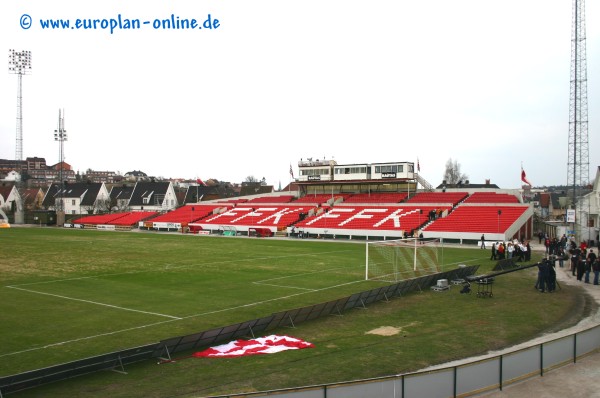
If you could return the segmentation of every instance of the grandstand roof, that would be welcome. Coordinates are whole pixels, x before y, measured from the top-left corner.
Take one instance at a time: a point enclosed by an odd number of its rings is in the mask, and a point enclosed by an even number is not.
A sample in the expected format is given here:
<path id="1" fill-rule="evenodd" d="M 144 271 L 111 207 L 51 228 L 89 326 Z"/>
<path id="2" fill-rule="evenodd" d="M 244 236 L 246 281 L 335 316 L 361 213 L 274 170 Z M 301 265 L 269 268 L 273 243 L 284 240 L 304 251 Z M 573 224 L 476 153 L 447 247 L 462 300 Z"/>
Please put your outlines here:
<path id="1" fill-rule="evenodd" d="M 493 189 L 501 189 L 495 184 L 475 184 L 468 182 L 470 183 L 454 184 L 448 184 L 442 183 L 435 188 L 439 190 L 446 189 L 480 189 L 484 188 Z"/>

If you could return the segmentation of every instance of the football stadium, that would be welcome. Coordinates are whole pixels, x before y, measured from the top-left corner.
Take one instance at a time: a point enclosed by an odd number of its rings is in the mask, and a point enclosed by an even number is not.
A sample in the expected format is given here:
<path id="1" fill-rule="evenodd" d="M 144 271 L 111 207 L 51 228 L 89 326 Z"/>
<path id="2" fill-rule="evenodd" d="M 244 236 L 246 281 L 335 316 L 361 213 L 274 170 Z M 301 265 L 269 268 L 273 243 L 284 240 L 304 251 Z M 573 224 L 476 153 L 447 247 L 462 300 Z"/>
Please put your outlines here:
<path id="1" fill-rule="evenodd" d="M 256 396 L 272 394 L 302 396 L 389 396 L 389 387 L 398 391 L 392 396 L 433 396 L 429 389 L 448 376 L 418 373 L 423 368 L 517 344 L 535 336 L 575 324 L 593 306 L 569 286 L 556 286 L 540 299 L 539 272 L 545 252 L 533 250 L 529 242 L 533 230 L 531 204 L 524 204 L 518 191 L 468 184 L 435 188 L 420 178 L 411 161 L 343 166 L 330 161 L 300 161 L 298 180 L 285 191 L 220 200 L 199 200 L 168 211 L 135 210 L 68 218 L 63 227 L 27 226 L 3 229 L 2 244 L 12 249 L 3 252 L 1 301 L 3 320 L 0 330 L 5 342 L 0 357 L 0 393 L 4 396 L 190 396 Z M 456 386 L 456 375 L 465 369 L 453 368 L 455 397 L 498 388 L 497 381 Z M 522 250 L 502 259 L 490 259 L 490 249 L 505 241 Z M 586 338 L 594 339 L 598 331 L 580 338 L 579 350 L 587 350 Z M 500 384 L 522 379 L 507 370 Z M 549 368 L 565 360 L 553 358 Z M 146 205 L 155 200 L 148 190 Z M 59 190 L 53 199 L 62 200 Z"/>

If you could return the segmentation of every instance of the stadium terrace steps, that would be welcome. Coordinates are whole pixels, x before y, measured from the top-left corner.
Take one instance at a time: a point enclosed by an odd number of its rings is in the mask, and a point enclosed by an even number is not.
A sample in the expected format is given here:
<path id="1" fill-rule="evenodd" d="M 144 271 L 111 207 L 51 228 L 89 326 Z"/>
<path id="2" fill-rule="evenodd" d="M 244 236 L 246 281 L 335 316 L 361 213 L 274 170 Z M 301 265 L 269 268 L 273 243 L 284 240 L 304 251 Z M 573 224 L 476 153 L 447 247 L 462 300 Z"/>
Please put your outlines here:
<path id="1" fill-rule="evenodd" d="M 244 227 L 240 229 L 256 228 L 268 228 L 273 231 L 287 227 L 300 220 L 302 214 L 307 215 L 310 211 L 316 209 L 312 205 L 296 205 L 292 203 L 288 205 L 258 205 L 252 206 L 244 204 L 228 209 L 225 211 L 205 218 L 198 223 L 205 229 L 214 229 L 215 226 L 225 226 Z"/>
<path id="2" fill-rule="evenodd" d="M 244 203 L 246 204 L 265 203 L 271 203 L 275 204 L 286 203 L 290 202 L 295 199 L 295 195 L 283 195 L 281 196 L 269 196 L 263 197 L 253 198 Z"/>
<path id="3" fill-rule="evenodd" d="M 505 193 L 487 192 L 473 192 L 468 198 L 463 201 L 463 203 L 486 203 L 490 204 L 513 203 L 520 203 L 519 199 L 514 195 Z"/>
<path id="4" fill-rule="evenodd" d="M 332 207 L 328 212 L 308 218 L 294 225 L 299 228 L 345 229 L 368 230 L 391 230 L 399 232 L 404 231 L 409 232 L 419 227 L 429 220 L 428 214 L 432 210 L 436 210 L 441 209 L 445 211 L 450 210 L 450 207 L 408 205 L 402 206 L 398 205 L 380 206 L 357 206 L 346 205 Z"/>
<path id="5" fill-rule="evenodd" d="M 158 213 L 154 211 L 141 211 L 139 212 L 133 212 L 117 213 L 98 215 L 92 215 L 79 218 L 73 221 L 74 224 L 91 225 L 104 225 L 127 226 L 133 226 L 140 221 L 153 216 Z"/>
<path id="6" fill-rule="evenodd" d="M 202 205 L 198 204 L 189 204 L 158 216 L 149 221 L 155 222 L 172 223 L 185 223 L 194 222 L 213 214 L 216 209 L 227 208 L 228 206 L 221 204 Z"/>
<path id="7" fill-rule="evenodd" d="M 433 231 L 440 232 L 464 232 L 495 233 L 504 232 L 510 228 L 529 207 L 527 206 L 459 206 L 451 213 L 447 217 L 439 219 L 424 229 L 429 232 Z"/>
<path id="8" fill-rule="evenodd" d="M 292 202 L 298 204 L 298 203 L 319 204 L 331 204 L 332 198 L 334 203 L 344 199 L 350 196 L 350 194 L 308 194 Z"/>
<path id="9" fill-rule="evenodd" d="M 406 200 L 406 203 L 450 203 L 454 206 L 469 196 L 467 192 L 421 192 Z"/>
<path id="10" fill-rule="evenodd" d="M 344 204 L 351 203 L 399 203 L 406 199 L 408 195 L 407 193 L 387 193 L 377 192 L 375 193 L 366 193 L 354 194 L 344 199 Z"/>

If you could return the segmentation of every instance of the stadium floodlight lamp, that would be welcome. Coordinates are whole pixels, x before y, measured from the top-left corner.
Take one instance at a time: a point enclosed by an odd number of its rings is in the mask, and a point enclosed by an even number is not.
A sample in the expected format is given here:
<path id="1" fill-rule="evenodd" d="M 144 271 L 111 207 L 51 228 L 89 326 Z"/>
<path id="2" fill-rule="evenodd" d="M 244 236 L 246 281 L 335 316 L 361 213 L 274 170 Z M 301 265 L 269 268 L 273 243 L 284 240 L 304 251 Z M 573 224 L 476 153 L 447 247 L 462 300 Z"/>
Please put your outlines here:
<path id="1" fill-rule="evenodd" d="M 13 74 L 26 75 L 31 73 L 32 69 L 32 60 L 31 51 L 18 51 L 11 49 L 8 54 L 8 69 L 9 73 Z"/>

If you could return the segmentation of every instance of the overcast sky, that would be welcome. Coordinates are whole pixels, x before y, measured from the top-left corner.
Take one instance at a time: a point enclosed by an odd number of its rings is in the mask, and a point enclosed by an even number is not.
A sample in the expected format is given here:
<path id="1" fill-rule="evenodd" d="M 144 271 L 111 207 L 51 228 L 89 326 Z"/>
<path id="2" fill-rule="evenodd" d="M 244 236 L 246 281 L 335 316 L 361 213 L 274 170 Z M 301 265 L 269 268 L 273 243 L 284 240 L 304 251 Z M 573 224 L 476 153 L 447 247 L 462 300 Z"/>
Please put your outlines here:
<path id="1" fill-rule="evenodd" d="M 290 182 L 289 167 L 298 175 L 297 163 L 301 158 L 334 159 L 338 164 L 419 161 L 422 176 L 435 186 L 441 182 L 447 159 L 457 160 L 473 184 L 489 179 L 503 188 L 519 188 L 521 162 L 533 186 L 566 184 L 569 106 L 572 0 L 457 0 L 453 1 L 361 0 L 242 0 L 46 1 L 7 0 L 0 2 L 0 49 L 31 50 L 34 73 L 23 78 L 23 157 L 44 157 L 49 165 L 59 162 L 59 147 L 53 137 L 60 107 L 65 109 L 68 140 L 65 144 L 65 160 L 76 170 L 110 170 L 124 173 L 136 169 L 153 176 L 195 178 L 240 182 L 251 175 L 276 186 Z M 599 138 L 600 74 L 600 23 L 600 3 L 586 2 L 590 166 L 590 180 L 600 164 Z M 15 159 L 17 76 L 8 73 L 8 65 L 0 76 L 0 158 Z M 176 20 L 195 18 L 202 24 L 210 13 L 214 29 L 153 29 L 154 21 L 172 17 Z M 42 29 L 40 19 L 97 20 L 97 29 Z M 118 17 L 141 21 L 141 29 L 101 29 L 102 20 Z"/>

